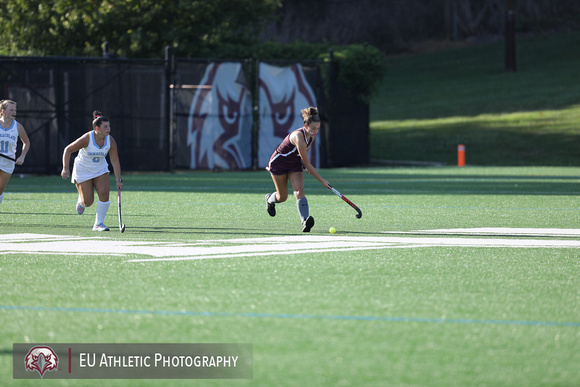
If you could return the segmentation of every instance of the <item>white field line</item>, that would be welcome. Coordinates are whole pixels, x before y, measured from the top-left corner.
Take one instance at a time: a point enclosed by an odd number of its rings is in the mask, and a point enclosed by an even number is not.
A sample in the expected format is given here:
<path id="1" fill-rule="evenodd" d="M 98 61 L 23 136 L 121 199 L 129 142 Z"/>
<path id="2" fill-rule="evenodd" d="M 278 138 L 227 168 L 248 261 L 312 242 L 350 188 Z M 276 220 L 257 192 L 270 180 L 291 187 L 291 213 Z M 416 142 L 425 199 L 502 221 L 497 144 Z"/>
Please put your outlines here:
<path id="1" fill-rule="evenodd" d="M 502 228 L 478 228 L 468 229 L 423 230 L 409 232 L 415 234 L 432 234 L 425 236 L 370 236 L 304 235 L 257 238 L 247 238 L 186 242 L 147 242 L 111 240 L 101 237 L 64 237 L 40 234 L 14 234 L 0 235 L 0 255 L 17 254 L 103 256 L 143 256 L 143 258 L 130 259 L 126 262 L 143 262 L 170 261 L 261 256 L 276 256 L 298 254 L 402 248 L 435 247 L 542 248 L 580 248 L 580 240 L 501 238 L 506 235 L 539 236 L 580 236 L 580 229 L 524 229 Z M 443 235 L 486 235 L 480 238 L 440 236 Z"/>
<path id="2" fill-rule="evenodd" d="M 490 228 L 467 228 L 445 229 L 422 230 L 406 232 L 382 232 L 386 234 L 406 234 L 410 233 L 415 234 L 419 234 L 439 235 L 443 234 L 460 235 L 482 235 L 487 236 L 491 235 L 508 236 L 520 235 L 521 236 L 573 237 L 580 237 L 580 229 L 569 229 L 547 228 Z"/>

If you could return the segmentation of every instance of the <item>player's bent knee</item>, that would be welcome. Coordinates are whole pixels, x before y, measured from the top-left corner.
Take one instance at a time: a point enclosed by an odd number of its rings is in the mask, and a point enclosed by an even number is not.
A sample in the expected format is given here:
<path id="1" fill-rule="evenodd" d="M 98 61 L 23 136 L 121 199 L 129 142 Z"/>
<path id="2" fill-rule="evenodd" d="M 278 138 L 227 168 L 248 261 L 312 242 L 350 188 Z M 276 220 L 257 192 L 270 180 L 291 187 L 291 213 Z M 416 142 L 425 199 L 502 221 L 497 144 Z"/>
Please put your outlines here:
<path id="1" fill-rule="evenodd" d="M 305 197 L 305 193 L 302 191 L 294 191 L 294 195 L 297 201 L 298 200 L 302 198 Z"/>

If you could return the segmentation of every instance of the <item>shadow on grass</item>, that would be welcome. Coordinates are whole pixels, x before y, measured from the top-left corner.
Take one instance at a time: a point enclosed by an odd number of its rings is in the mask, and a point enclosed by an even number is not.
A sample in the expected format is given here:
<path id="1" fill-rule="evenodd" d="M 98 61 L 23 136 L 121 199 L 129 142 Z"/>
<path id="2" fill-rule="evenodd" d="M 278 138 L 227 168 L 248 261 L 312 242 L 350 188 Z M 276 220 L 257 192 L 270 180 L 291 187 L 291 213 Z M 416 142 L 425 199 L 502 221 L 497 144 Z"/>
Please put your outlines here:
<path id="1" fill-rule="evenodd" d="M 365 175 L 366 179 L 355 179 L 337 182 L 336 186 L 340 186 L 341 192 L 349 197 L 353 195 L 425 194 L 450 195 L 477 194 L 525 195 L 576 195 L 580 193 L 580 178 L 569 176 L 548 177 L 538 176 L 498 176 L 458 175 L 388 174 L 381 173 L 374 175 Z M 321 190 L 315 192 L 320 194 Z"/>
<path id="2" fill-rule="evenodd" d="M 160 226 L 152 227 L 131 227 L 127 226 L 125 233 L 135 230 L 136 232 L 143 233 L 161 233 L 159 232 L 174 234 L 212 234 L 233 236 L 236 238 L 247 236 L 264 236 L 262 237 L 273 236 L 300 235 L 308 235 L 297 229 L 295 232 L 282 232 L 266 231 L 262 229 L 234 228 L 236 227 L 224 228 L 209 227 L 207 228 L 179 227 L 164 227 Z"/>
<path id="3" fill-rule="evenodd" d="M 468 166 L 463 168 L 455 167 L 431 168 L 363 167 L 348 169 L 321 169 L 321 175 L 343 194 L 356 203 L 356 195 L 423 194 L 450 194 L 555 195 L 577 195 L 580 191 L 580 176 L 568 174 L 568 169 L 523 168 L 521 174 L 517 172 L 519 168 L 498 168 L 472 167 Z M 127 174 L 124 195 L 123 206 L 131 206 L 163 203 L 188 205 L 193 204 L 218 205 L 254 205 L 263 204 L 265 193 L 272 192 L 274 188 L 269 173 L 262 171 L 245 171 L 216 173 L 204 171 L 187 171 L 176 173 L 154 174 Z M 56 177 L 30 177 L 11 182 L 5 202 L 9 200 L 11 196 L 18 200 L 17 195 L 26 195 L 26 200 L 34 202 L 37 194 L 50 194 L 55 182 L 61 183 Z M 334 195 L 329 190 L 325 189 L 312 176 L 304 175 L 305 193 L 309 196 L 320 195 Z M 79 216 L 73 211 L 59 213 L 48 211 L 33 214 L 60 216 Z M 178 197 L 168 197 L 166 193 L 178 193 Z M 48 201 L 42 208 L 49 209 L 52 204 Z M 0 207 L 0 214 L 17 215 L 13 212 L 2 212 Z M 143 191 L 147 193 L 146 203 L 141 195 Z M 111 202 L 113 208 L 116 204 L 114 198 Z M 29 192 L 32 186 L 37 192 Z M 77 196 L 72 191 L 69 196 Z"/>

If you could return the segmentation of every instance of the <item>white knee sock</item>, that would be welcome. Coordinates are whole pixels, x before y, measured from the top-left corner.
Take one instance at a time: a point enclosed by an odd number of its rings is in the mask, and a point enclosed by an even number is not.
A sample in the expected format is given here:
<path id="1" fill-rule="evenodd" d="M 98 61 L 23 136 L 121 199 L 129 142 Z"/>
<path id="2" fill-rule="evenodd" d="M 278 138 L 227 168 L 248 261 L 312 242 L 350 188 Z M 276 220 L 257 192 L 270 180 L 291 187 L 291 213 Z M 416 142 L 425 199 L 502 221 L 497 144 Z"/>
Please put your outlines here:
<path id="1" fill-rule="evenodd" d="M 275 193 L 272 193 L 268 199 L 268 202 L 271 203 L 280 203 L 277 199 L 277 192 L 273 192 Z"/>
<path id="2" fill-rule="evenodd" d="M 4 193 L 3 192 L 0 196 L 0 203 L 2 203 L 4 197 Z"/>
<path id="3" fill-rule="evenodd" d="M 106 215 L 110 206 L 110 201 L 104 202 L 98 201 L 96 213 L 96 219 L 95 224 L 103 224 Z"/>

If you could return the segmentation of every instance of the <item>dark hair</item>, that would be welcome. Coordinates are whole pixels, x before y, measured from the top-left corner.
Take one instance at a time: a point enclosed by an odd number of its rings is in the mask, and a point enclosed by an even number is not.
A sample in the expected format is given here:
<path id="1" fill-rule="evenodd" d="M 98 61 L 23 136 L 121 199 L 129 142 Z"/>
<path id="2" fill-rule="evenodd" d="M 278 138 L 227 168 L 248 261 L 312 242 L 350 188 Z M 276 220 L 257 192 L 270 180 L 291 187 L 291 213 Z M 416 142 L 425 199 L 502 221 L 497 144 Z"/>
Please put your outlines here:
<path id="1" fill-rule="evenodd" d="M 92 126 L 93 128 L 94 129 L 101 126 L 103 122 L 108 122 L 110 121 L 107 117 L 103 116 L 101 112 L 97 110 L 96 110 L 92 112 L 93 118 Z"/>
<path id="2" fill-rule="evenodd" d="M 315 107 L 310 107 L 301 110 L 301 114 L 303 118 L 304 122 L 305 125 L 309 125 L 312 122 L 320 122 L 319 114 L 318 113 L 318 109 Z"/>

